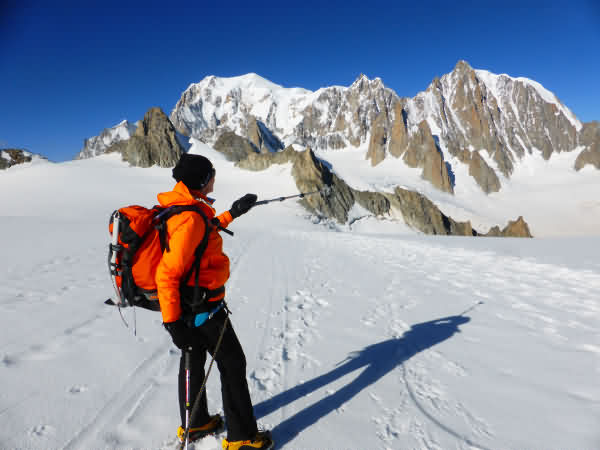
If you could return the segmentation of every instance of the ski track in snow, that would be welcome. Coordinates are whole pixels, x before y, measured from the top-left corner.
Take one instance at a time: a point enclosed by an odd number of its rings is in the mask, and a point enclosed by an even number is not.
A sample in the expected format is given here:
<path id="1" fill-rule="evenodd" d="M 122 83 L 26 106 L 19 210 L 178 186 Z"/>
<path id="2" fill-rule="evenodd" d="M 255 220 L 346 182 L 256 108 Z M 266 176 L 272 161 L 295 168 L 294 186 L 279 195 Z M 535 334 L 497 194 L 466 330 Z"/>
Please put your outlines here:
<path id="1" fill-rule="evenodd" d="M 365 441 L 377 448 L 487 448 L 510 447 L 483 410 L 454 393 L 452 383 L 469 382 L 476 368 L 465 366 L 457 352 L 450 354 L 442 344 L 422 349 L 408 347 L 404 338 L 418 321 L 459 314 L 473 306 L 473 314 L 485 314 L 490 304 L 494 320 L 559 349 L 574 350 L 571 337 L 581 332 L 597 336 L 592 320 L 600 311 L 596 296 L 600 289 L 598 273 L 482 251 L 447 246 L 443 239 L 387 239 L 342 233 L 266 232 L 225 243 L 231 247 L 231 277 L 227 289 L 233 321 L 247 355 L 249 382 L 255 405 L 340 367 L 319 357 L 321 344 L 355 352 L 366 345 L 395 340 L 402 345 L 397 356 L 400 362 L 347 398 L 330 414 L 363 416 Z M 10 331 L 0 345 L 0 370 L 7 374 L 28 364 L 34 369 L 74 356 L 73 342 L 83 349 L 109 337 L 107 322 L 121 322 L 115 311 L 74 302 L 83 297 L 108 295 L 111 289 L 103 266 L 89 258 L 105 251 L 94 248 L 10 268 L 0 289 L 0 310 L 7 317 L 29 314 L 41 307 L 49 309 L 43 320 L 20 321 L 21 332 Z M 131 431 L 142 418 L 149 420 L 156 414 L 151 406 L 164 390 L 173 391 L 179 356 L 165 335 L 163 340 L 149 343 L 144 354 L 126 373 L 119 373 L 112 390 L 77 427 L 60 424 L 60 418 L 33 414 L 38 423 L 27 423 L 27 447 L 90 448 L 131 448 L 132 439 L 144 447 L 143 430 Z M 268 429 L 293 420 L 323 398 L 332 399 L 373 367 L 361 366 L 260 418 L 260 424 Z M 286 448 L 304 448 L 317 441 L 312 436 L 328 432 L 326 415 L 315 418 L 315 425 L 301 430 L 278 430 Z M 18 397 L 1 398 L 0 419 L 42 398 L 42 388 L 31 388 Z M 93 381 L 78 380 L 67 383 L 59 397 L 84 398 L 96 391 Z M 575 349 L 596 359 L 600 353 L 599 342 L 576 342 Z M 196 450 L 220 447 L 220 435 L 190 446 Z M 432 316 L 430 300 L 444 297 L 461 302 L 441 306 Z M 220 406 L 220 395 L 214 386 L 208 386 L 210 408 Z M 348 325 L 348 331 L 333 330 L 327 326 L 334 317 L 334 323 Z M 175 440 L 166 435 L 160 448 L 175 448 Z M 572 395 L 594 402 L 594 397 L 571 388 Z M 284 252 L 265 252 L 271 246 L 295 254 L 287 261 Z M 465 331 L 462 339 L 469 343 L 478 340 Z M 74 315 L 65 317 L 71 303 L 75 309 Z M 343 441 L 342 447 L 351 448 L 351 442 Z M 510 374 L 512 367 L 498 368 Z"/>
<path id="2" fill-rule="evenodd" d="M 428 350 L 420 358 L 416 356 L 402 364 L 397 379 L 401 387 L 399 394 L 398 405 L 393 408 L 387 407 L 385 402 L 375 394 L 370 395 L 382 414 L 371 419 L 377 425 L 377 435 L 383 446 L 393 445 L 394 440 L 406 436 L 411 436 L 421 448 L 444 448 L 427 429 L 426 420 L 435 423 L 437 427 L 470 447 L 485 448 L 443 424 L 437 417 L 457 415 L 463 419 L 466 425 L 465 429 L 477 436 L 489 437 L 493 435 L 483 421 L 467 410 L 465 406 L 450 399 L 439 381 L 432 377 L 423 361 L 436 365 L 455 376 L 467 376 L 466 370 L 457 363 L 447 359 L 440 353 L 434 350 Z M 399 338 L 411 328 L 401 318 L 403 310 L 411 310 L 418 306 L 419 302 L 416 296 L 407 289 L 403 289 L 406 279 L 391 278 L 387 281 L 383 299 L 371 299 L 372 307 L 362 319 L 364 326 L 376 328 L 383 325 L 390 337 Z M 404 273 L 414 270 L 420 248 L 409 254 L 407 259 L 411 264 L 399 263 L 386 245 L 374 248 L 372 243 L 363 241 L 361 245 L 357 245 L 357 256 L 381 263 L 392 273 Z M 412 402 L 426 419 L 422 419 L 416 414 L 407 414 Z M 441 282 L 440 275 L 433 275 L 433 281 Z M 421 269 L 417 267 L 416 272 L 421 273 Z"/>
<path id="3" fill-rule="evenodd" d="M 279 392 L 284 392 L 298 384 L 297 373 L 305 369 L 319 366 L 320 362 L 304 350 L 306 346 L 320 337 L 318 332 L 321 310 L 329 305 L 327 301 L 314 295 L 309 289 L 293 291 L 292 285 L 297 284 L 298 273 L 288 268 L 274 257 L 270 259 L 271 266 L 265 269 L 269 276 L 265 286 L 280 286 L 271 292 L 267 310 L 265 312 L 267 322 L 266 327 L 257 322 L 258 327 L 264 328 L 258 349 L 258 367 L 249 373 L 249 378 L 255 390 L 264 392 L 267 396 Z M 316 284 L 311 275 L 322 271 L 317 259 L 307 262 L 301 284 L 310 288 Z M 279 422 L 284 420 L 291 414 L 289 405 L 284 405 L 279 412 Z M 263 423 L 268 427 L 275 424 Z M 275 305 L 280 305 L 278 309 Z"/>
<path id="4" fill-rule="evenodd" d="M 115 448 L 126 444 L 121 442 L 118 433 L 118 429 L 121 424 L 129 424 L 145 399 L 160 382 L 155 373 L 159 373 L 158 377 L 164 376 L 168 368 L 165 363 L 168 359 L 168 346 L 157 349 L 147 358 L 131 373 L 123 377 L 123 383 L 119 390 L 112 396 L 107 401 L 88 425 L 86 426 L 62 448 L 66 449 L 93 448 L 97 443 L 100 436 L 104 446 Z M 157 368 L 163 365 L 163 372 L 158 372 Z"/>
<path id="5" fill-rule="evenodd" d="M 553 320 L 566 310 L 574 317 L 585 318 L 598 313 L 598 304 L 592 300 L 599 287 L 597 274 L 498 255 L 492 252 L 476 252 L 446 248 L 435 243 L 403 241 L 390 246 L 388 241 L 354 236 L 334 235 L 334 240 L 343 242 L 353 249 L 353 257 L 375 267 L 383 267 L 383 294 L 373 296 L 345 284 L 344 274 L 330 275 L 324 282 L 322 274 L 325 269 L 320 263 L 319 253 L 327 252 L 327 244 L 318 240 L 310 242 L 315 254 L 308 248 L 303 248 L 304 272 L 299 276 L 300 267 L 290 268 L 273 256 L 266 258 L 253 257 L 270 264 L 261 268 L 264 275 L 261 281 L 271 295 L 264 310 L 264 321 L 256 320 L 255 327 L 263 332 L 258 345 L 256 367 L 248 372 L 251 386 L 263 398 L 269 398 L 305 382 L 303 374 L 318 372 L 323 363 L 310 355 L 322 337 L 318 331 L 323 329 L 322 310 L 329 307 L 328 294 L 337 299 L 352 295 L 365 304 L 360 322 L 366 327 L 384 331 L 384 335 L 393 338 L 401 338 L 411 325 L 402 319 L 406 312 L 418 309 L 428 297 L 440 293 L 434 292 L 436 285 L 449 295 L 470 292 L 473 277 L 483 279 L 487 290 L 474 289 L 465 306 L 497 302 L 504 305 L 500 319 L 509 321 L 547 339 L 565 341 L 559 329 L 586 327 L 574 318 L 566 325 Z M 396 398 L 384 398 L 372 391 L 369 395 L 378 413 L 370 417 L 374 427 L 373 433 L 383 448 L 397 448 L 406 444 L 423 448 L 446 448 L 449 441 L 460 448 L 489 448 L 496 432 L 483 416 L 452 393 L 434 373 L 433 367 L 457 379 L 470 377 L 469 370 L 432 347 L 413 355 L 396 368 L 394 377 L 398 385 Z M 293 403 L 283 405 L 274 415 L 262 420 L 264 426 L 271 427 L 292 417 L 303 409 Z M 583 298 L 582 303 L 572 304 L 573 294 Z M 324 391 L 325 396 L 333 395 L 337 390 L 329 388 Z M 294 449 L 296 436 L 292 430 L 290 445 Z M 344 405 L 335 411 L 342 415 L 348 411 Z M 598 351 L 593 345 L 581 348 L 591 352 Z M 312 394 L 308 393 L 304 402 L 310 404 Z M 335 310 L 344 306 L 340 303 L 331 306 Z M 552 294 L 540 299 L 539 292 Z M 302 233 L 292 237 L 303 241 Z"/>
<path id="6" fill-rule="evenodd" d="M 389 274 L 403 273 L 402 279 L 389 278 L 383 299 L 370 300 L 372 306 L 361 320 L 364 326 L 375 328 L 383 326 L 389 336 L 399 337 L 410 328 L 401 318 L 402 311 L 414 309 L 422 300 L 432 293 L 428 291 L 414 292 L 406 280 L 426 278 L 437 284 L 447 283 L 446 289 L 453 291 L 466 291 L 474 277 L 484 277 L 488 288 L 485 292 L 475 291 L 475 299 L 484 303 L 488 301 L 506 302 L 508 313 L 497 314 L 498 318 L 511 322 L 551 341 L 568 341 L 561 333 L 561 328 L 585 329 L 586 325 L 572 318 L 567 324 L 560 324 L 555 318 L 566 312 L 572 317 L 586 318 L 599 314 L 598 303 L 592 299 L 600 287 L 600 280 L 596 273 L 575 271 L 562 267 L 505 257 L 499 259 L 492 253 L 475 253 L 467 251 L 452 253 L 443 248 L 421 242 L 415 245 L 408 242 L 402 243 L 401 248 L 406 253 L 402 259 L 397 257 L 398 248 L 353 237 L 357 256 L 386 267 Z M 437 366 L 455 377 L 467 377 L 469 372 L 459 363 L 448 359 L 440 352 L 430 349 L 405 361 L 401 366 L 400 381 L 406 391 L 400 393 L 399 406 L 392 409 L 385 406 L 376 394 L 371 394 L 374 403 L 378 405 L 382 414 L 371 419 L 377 426 L 377 435 L 385 446 L 403 435 L 410 435 L 417 440 L 417 445 L 426 448 L 445 448 L 428 429 L 426 422 L 433 423 L 438 431 L 454 437 L 463 447 L 487 448 L 477 440 L 488 442 L 495 432 L 486 421 L 460 401 L 450 397 L 440 382 L 427 368 Z M 464 425 L 459 429 L 444 424 L 444 418 L 460 417 Z M 419 420 L 416 415 L 402 414 L 412 401 L 425 420 Z M 580 349 L 598 353 L 598 347 L 584 344 Z M 578 304 L 572 301 L 574 296 L 583 298 Z M 539 292 L 552 293 L 547 297 L 540 297 Z"/>
<path id="7" fill-rule="evenodd" d="M 303 373 L 319 367 L 323 364 L 311 356 L 311 345 L 322 338 L 317 330 L 322 329 L 321 316 L 322 309 L 329 307 L 329 302 L 322 297 L 338 293 L 332 284 L 344 284 L 344 279 L 321 281 L 323 269 L 316 254 L 313 259 L 306 258 L 304 275 L 300 284 L 309 289 L 298 289 L 291 293 L 285 293 L 299 277 L 295 274 L 287 272 L 272 258 L 270 267 L 261 267 L 270 279 L 264 281 L 268 285 L 279 286 L 270 294 L 281 299 L 270 298 L 267 325 L 260 340 L 257 367 L 248 375 L 254 390 L 264 393 L 263 397 L 268 398 L 288 390 L 304 381 L 298 377 Z M 459 402 L 451 403 L 441 386 L 437 385 L 423 364 L 411 365 L 413 376 L 410 386 L 403 367 L 397 370 L 396 379 L 403 388 L 399 389 L 399 399 L 393 399 L 396 406 L 392 408 L 372 392 L 371 396 L 380 414 L 371 418 L 376 428 L 375 434 L 383 446 L 394 445 L 395 440 L 410 436 L 417 445 L 433 448 L 442 448 L 427 430 L 427 423 L 438 413 L 462 417 L 468 430 L 475 436 L 488 437 L 492 435 L 484 421 Z M 418 306 L 418 297 L 402 290 L 402 281 L 392 277 L 386 285 L 383 298 L 373 298 L 365 296 L 352 287 L 346 294 L 357 296 L 368 304 L 367 313 L 360 319 L 364 326 L 385 329 L 385 334 L 390 337 L 398 338 L 411 327 L 401 319 L 402 311 Z M 372 243 L 365 240 L 355 239 L 355 256 L 365 260 L 379 258 L 384 254 L 384 264 L 390 264 L 386 275 L 408 267 L 396 267 L 393 255 L 386 256 L 386 247 L 374 248 Z M 447 359 L 439 352 L 431 351 L 425 357 L 455 376 L 466 376 L 466 370 L 457 363 Z M 298 412 L 298 408 L 285 403 L 268 425 L 283 422 Z M 417 398 L 422 399 L 417 405 L 426 419 L 420 419 L 406 412 L 406 407 Z M 470 446 L 477 446 L 473 441 L 449 429 L 438 422 L 440 428 Z M 325 394 L 332 395 L 336 389 L 326 389 Z M 337 412 L 343 415 L 346 408 L 344 404 Z M 424 403 L 431 407 L 431 412 L 425 411 Z M 272 310 L 272 305 L 281 305 L 279 309 Z M 318 245 L 318 252 L 324 250 Z M 373 263 L 381 264 L 380 260 Z"/>
<path id="8" fill-rule="evenodd" d="M 97 266 L 86 257 L 93 253 L 96 257 L 105 251 L 96 248 L 81 256 L 61 256 L 35 263 L 30 267 L 12 267 L 9 271 L 11 285 L 0 287 L 0 309 L 3 313 L 24 314 L 42 308 L 50 308 L 44 322 L 24 322 L 29 328 L 23 331 L 28 338 L 23 342 L 22 336 L 3 341 L 0 348 L 1 364 L 5 369 L 17 368 L 27 363 L 54 364 L 56 360 L 73 357 L 72 343 L 76 341 L 84 348 L 89 347 L 91 339 L 107 337 L 106 320 L 118 320 L 107 307 L 92 308 L 99 311 L 82 320 L 82 314 L 74 315 L 74 320 L 64 316 L 69 304 L 82 310 L 89 309 L 89 303 L 80 302 L 81 297 L 88 297 L 90 292 L 98 295 L 98 306 L 103 295 L 111 294 L 109 281 L 105 270 L 99 271 Z M 158 347 L 131 372 L 119 375 L 120 388 L 102 404 L 97 406 L 97 413 L 60 447 L 65 449 L 94 448 L 118 448 L 129 445 L 120 439 L 119 429 L 131 423 L 146 399 L 161 382 L 161 377 L 179 363 L 177 358 L 173 358 L 168 350 L 171 342 Z M 61 438 L 58 426 L 40 423 L 29 430 L 33 448 L 41 448 L 49 445 L 55 448 L 57 444 L 43 444 L 45 437 L 60 442 Z M 0 410 L 0 416 L 16 408 L 37 403 L 43 392 L 39 389 L 34 389 L 21 400 Z M 86 384 L 74 384 L 65 388 L 65 395 L 84 395 L 91 388 Z M 81 273 L 91 274 L 86 278 L 78 278 Z M 46 289 L 36 289 L 31 286 L 44 286 Z M 81 270 L 74 271 L 75 266 Z"/>

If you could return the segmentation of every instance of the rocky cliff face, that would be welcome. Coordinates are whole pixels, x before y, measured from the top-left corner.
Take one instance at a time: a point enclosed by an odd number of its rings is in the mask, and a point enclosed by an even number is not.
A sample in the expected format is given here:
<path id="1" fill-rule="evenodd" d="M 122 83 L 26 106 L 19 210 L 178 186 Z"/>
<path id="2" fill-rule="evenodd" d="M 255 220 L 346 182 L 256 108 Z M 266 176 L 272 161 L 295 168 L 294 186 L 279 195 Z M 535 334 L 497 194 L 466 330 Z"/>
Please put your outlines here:
<path id="1" fill-rule="evenodd" d="M 16 165 L 22 164 L 30 162 L 35 158 L 46 160 L 46 158 L 40 155 L 37 155 L 23 149 L 16 149 L 9 148 L 5 149 L 0 149 L 0 170 L 4 170 Z"/>
<path id="2" fill-rule="evenodd" d="M 450 154 L 462 161 L 471 159 L 467 153 L 485 152 L 495 164 L 497 170 L 505 176 L 510 177 L 516 164 L 529 153 L 540 152 L 546 160 L 554 152 L 573 151 L 579 144 L 582 125 L 566 107 L 551 93 L 534 81 L 523 78 L 513 78 L 506 75 L 495 75 L 485 71 L 472 69 L 466 62 L 460 61 L 452 72 L 432 82 L 426 91 L 417 95 L 407 106 L 410 120 L 415 121 L 426 120 L 440 141 L 440 145 Z M 494 179 L 490 184 L 490 166 L 481 172 L 474 171 L 470 172 L 485 192 L 492 192 L 500 188 Z"/>
<path id="3" fill-rule="evenodd" d="M 285 89 L 253 74 L 227 79 L 208 77 L 185 91 L 169 117 L 181 132 L 213 144 L 225 133 L 232 132 L 249 140 L 259 152 L 273 151 L 291 144 L 312 148 L 318 151 L 333 151 L 351 147 L 364 148 L 366 157 L 375 166 L 388 157 L 401 158 L 408 166 L 422 169 L 422 177 L 441 190 L 452 194 L 454 183 L 452 165 L 463 164 L 468 165 L 468 173 L 486 194 L 502 189 L 500 175 L 509 178 L 521 159 L 534 152 L 540 152 L 546 160 L 555 152 L 571 151 L 584 146 L 579 166 L 595 163 L 600 138 L 592 125 L 583 126 L 554 95 L 532 80 L 492 74 L 482 70 L 475 70 L 461 60 L 451 73 L 434 80 L 427 89 L 413 98 L 401 98 L 378 78 L 370 80 L 362 74 L 350 87 L 327 87 L 314 92 L 298 89 Z"/>
<path id="4" fill-rule="evenodd" d="M 310 149 L 301 152 L 295 151 L 290 145 L 283 152 L 268 154 L 252 153 L 245 159 L 238 162 L 237 166 L 250 170 L 263 170 L 274 164 L 292 163 L 292 175 L 300 192 L 311 192 L 321 190 L 327 185 L 330 189 L 328 195 L 321 193 L 305 197 L 302 202 L 307 209 L 321 216 L 335 219 L 341 223 L 347 223 L 349 212 L 356 203 L 377 216 L 389 215 L 392 209 L 399 211 L 405 222 L 413 228 L 427 234 L 474 236 L 499 236 L 532 237 L 525 221 L 520 217 L 516 222 L 510 222 L 501 232 L 499 227 L 495 227 L 487 234 L 482 234 L 473 229 L 469 222 L 458 222 L 445 215 L 429 200 L 421 194 L 400 188 L 396 188 L 393 194 L 386 193 L 359 191 L 351 188 L 327 168 Z"/>
<path id="5" fill-rule="evenodd" d="M 147 111 L 143 120 L 139 122 L 134 134 L 128 139 L 118 141 L 106 149 L 105 153 L 116 152 L 121 153 L 123 160 L 135 166 L 142 167 L 149 167 L 156 165 L 163 167 L 173 167 L 176 163 L 184 150 L 178 139 L 176 130 L 164 112 L 157 106 Z"/>
<path id="6" fill-rule="evenodd" d="M 302 202 L 310 210 L 328 218 L 333 218 L 342 223 L 346 223 L 348 219 L 348 213 L 354 203 L 354 199 L 351 188 L 342 180 L 330 171 L 314 154 L 310 149 L 298 153 L 291 145 L 281 152 L 266 154 L 254 153 L 236 164 L 240 167 L 249 170 L 263 170 L 274 164 L 281 164 L 292 163 L 292 175 L 300 192 L 312 192 L 320 190 L 326 185 L 332 188 L 329 195 L 317 194 L 305 197 Z"/>
<path id="7" fill-rule="evenodd" d="M 585 148 L 578 156 L 575 162 L 575 169 L 579 171 L 588 164 L 600 170 L 600 122 L 594 121 L 595 122 L 586 123 L 583 127 L 581 135 L 581 143 Z"/>
<path id="8" fill-rule="evenodd" d="M 229 161 L 239 162 L 245 159 L 254 153 L 258 153 L 259 151 L 249 140 L 238 135 L 233 132 L 225 132 L 220 135 L 213 146 L 214 149 L 224 154 Z"/>
<path id="9" fill-rule="evenodd" d="M 370 80 L 362 74 L 349 88 L 335 87 L 325 88 L 313 93 L 305 90 L 295 89 L 286 90 L 254 75 L 231 79 L 220 79 L 209 77 L 185 91 L 170 116 L 173 123 L 180 131 L 210 143 L 215 142 L 224 134 L 233 132 L 248 139 L 260 152 L 277 150 L 285 145 L 295 144 L 322 150 L 337 150 L 352 146 L 366 146 L 366 156 L 374 165 L 382 161 L 390 151 L 396 158 L 406 152 L 405 162 L 410 166 L 423 168 L 423 177 L 444 191 L 452 192 L 452 186 L 442 152 L 437 145 L 426 123 L 421 124 L 415 135 L 411 136 L 404 120 L 406 116 L 402 106 L 406 101 L 401 99 L 378 78 Z M 258 137 L 256 132 L 257 127 L 267 139 Z"/>
<path id="10" fill-rule="evenodd" d="M 514 221 L 510 221 L 502 230 L 497 226 L 492 227 L 485 236 L 494 237 L 527 237 L 531 238 L 532 236 L 530 232 L 529 227 L 522 216 L 520 216 Z"/>
<path id="11" fill-rule="evenodd" d="M 377 215 L 388 214 L 389 210 L 400 211 L 406 222 L 426 233 L 480 235 L 469 224 L 456 222 L 442 214 L 428 199 L 414 192 L 398 189 L 392 194 L 355 191 L 338 178 L 314 154 L 327 160 L 327 153 L 358 148 L 373 167 L 390 158 L 400 159 L 406 166 L 420 169 L 421 177 L 440 190 L 453 195 L 456 184 L 470 177 L 485 194 L 500 192 L 506 179 L 510 179 L 515 169 L 533 154 L 549 158 L 556 152 L 579 152 L 573 169 L 579 170 L 585 167 L 600 169 L 600 125 L 596 122 L 584 125 L 550 92 L 534 81 L 472 69 L 467 62 L 459 61 L 453 71 L 432 81 L 428 88 L 413 98 L 401 98 L 378 78 L 371 80 L 362 74 L 348 87 L 332 86 L 313 92 L 298 88 L 286 89 L 254 74 L 231 78 L 208 77 L 186 90 L 171 113 L 170 122 L 160 111 L 147 116 L 131 137 L 113 144 L 104 151 L 118 151 L 132 164 L 144 166 L 155 164 L 173 166 L 182 150 L 177 144 L 177 134 L 173 129 L 207 143 L 243 167 L 258 171 L 274 163 L 292 162 L 297 184 L 301 190 L 313 190 L 314 186 L 333 185 L 335 194 L 327 197 L 312 196 L 303 200 L 308 208 L 345 224 L 351 207 L 357 203 Z M 518 219 L 515 225 L 489 230 L 488 235 L 529 235 Z M 313 148 L 315 153 L 295 152 L 294 148 Z"/>

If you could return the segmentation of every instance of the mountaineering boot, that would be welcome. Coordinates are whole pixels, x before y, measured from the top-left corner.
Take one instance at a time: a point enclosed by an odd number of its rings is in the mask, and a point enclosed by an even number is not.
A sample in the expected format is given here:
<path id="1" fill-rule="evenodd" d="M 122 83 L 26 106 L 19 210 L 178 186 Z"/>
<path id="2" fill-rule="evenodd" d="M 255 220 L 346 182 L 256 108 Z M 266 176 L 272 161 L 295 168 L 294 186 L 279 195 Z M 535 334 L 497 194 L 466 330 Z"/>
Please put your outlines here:
<path id="1" fill-rule="evenodd" d="M 256 435 L 253 440 L 231 441 L 226 440 L 228 439 L 223 439 L 222 444 L 223 450 L 235 450 L 268 449 L 272 449 L 274 445 L 270 431 L 264 430 L 266 431 L 258 431 Z"/>
<path id="2" fill-rule="evenodd" d="M 204 425 L 200 427 L 196 427 L 190 428 L 189 433 L 189 443 L 199 439 L 212 434 L 216 434 L 224 430 L 224 422 L 222 418 L 219 414 L 211 416 L 210 421 Z M 177 431 L 177 435 L 180 442 L 184 441 L 185 432 L 185 428 L 180 426 Z"/>

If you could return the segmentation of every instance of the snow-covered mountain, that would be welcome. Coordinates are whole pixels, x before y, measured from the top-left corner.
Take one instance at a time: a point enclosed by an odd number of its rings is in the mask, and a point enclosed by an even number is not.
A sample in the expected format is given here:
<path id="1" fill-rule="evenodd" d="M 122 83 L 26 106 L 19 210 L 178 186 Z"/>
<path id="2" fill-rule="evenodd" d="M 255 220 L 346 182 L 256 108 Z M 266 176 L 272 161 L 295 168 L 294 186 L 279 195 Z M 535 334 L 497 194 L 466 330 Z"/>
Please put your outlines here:
<path id="1" fill-rule="evenodd" d="M 283 146 L 293 144 L 319 151 L 361 148 L 374 166 L 390 156 L 400 158 L 409 166 L 421 168 L 423 177 L 439 189 L 451 193 L 458 180 L 454 175 L 456 165 L 465 164 L 484 193 L 497 192 L 502 187 L 500 175 L 510 179 L 516 165 L 530 154 L 540 153 L 547 161 L 553 153 L 597 149 L 596 137 L 586 138 L 583 133 L 584 126 L 555 95 L 533 80 L 493 74 L 483 70 L 475 70 L 461 60 L 451 73 L 433 81 L 427 89 L 412 98 L 401 98 L 378 78 L 370 80 L 362 74 L 350 87 L 329 87 L 313 92 L 297 88 L 282 88 L 254 74 L 231 78 L 208 77 L 186 89 L 171 114 L 171 120 L 180 132 L 213 144 L 224 132 L 233 132 L 252 141 L 255 122 L 282 142 Z"/>
<path id="2" fill-rule="evenodd" d="M 555 96 L 535 81 L 473 69 L 461 60 L 452 72 L 434 80 L 426 90 L 411 98 L 400 97 L 378 78 L 371 80 L 362 75 L 349 87 L 333 86 L 312 92 L 302 88 L 284 88 L 254 74 L 230 78 L 207 77 L 200 82 L 189 86 L 175 106 L 162 130 L 174 128 L 195 142 L 204 142 L 247 169 L 257 170 L 294 159 L 283 149 L 303 150 L 310 146 L 319 161 L 314 167 L 304 167 L 304 175 L 314 173 L 313 168 L 321 164 L 348 186 L 337 204 L 324 211 L 319 203 L 311 208 L 339 221 L 353 220 L 351 210 L 362 203 L 373 216 L 397 217 L 392 204 L 400 189 L 418 193 L 426 201 L 432 201 L 442 214 L 464 224 L 466 232 L 472 227 L 480 234 L 522 216 L 535 236 L 596 233 L 600 222 L 600 184 L 598 180 L 600 165 L 600 124 L 596 122 L 582 124 Z M 167 151 L 164 145 L 154 152 L 147 151 L 146 145 L 137 145 L 135 136 L 108 146 L 133 164 L 144 156 L 145 166 L 173 161 L 177 154 L 148 160 L 146 156 Z M 297 181 L 297 189 L 318 189 L 320 185 Z M 139 126 L 136 135 L 151 131 L 148 126 Z M 160 143 L 171 134 L 159 131 Z"/>
<path id="3" fill-rule="evenodd" d="M 108 148 L 117 143 L 129 139 L 136 131 L 138 123 L 131 123 L 127 120 L 123 120 L 118 124 L 113 127 L 106 128 L 98 135 L 84 140 L 84 145 L 75 159 L 83 159 L 97 156 L 104 153 Z"/>
<path id="4" fill-rule="evenodd" d="M 274 152 L 292 144 L 319 152 L 333 150 L 361 149 L 374 167 L 388 157 L 400 158 L 408 167 L 422 169 L 421 176 L 439 190 L 452 193 L 456 184 L 464 181 L 456 177 L 456 167 L 461 164 L 468 168 L 468 174 L 485 193 L 498 192 L 502 187 L 502 177 L 511 178 L 515 167 L 532 154 L 541 154 L 546 161 L 555 153 L 576 151 L 578 157 L 574 164 L 576 171 L 588 165 L 600 170 L 600 127 L 599 123 L 582 124 L 555 95 L 533 80 L 493 74 L 484 70 L 475 70 L 466 61 L 459 61 L 453 71 L 432 81 L 428 88 L 413 98 L 400 97 L 378 78 L 371 80 L 361 74 L 350 87 L 335 86 L 322 88 L 314 92 L 300 88 L 283 88 L 255 74 L 229 78 L 209 76 L 185 90 L 169 116 L 179 133 L 213 144 L 226 133 L 232 133 L 245 139 L 259 152 Z M 135 133 L 136 125 L 124 121 L 114 127 L 105 129 L 100 135 L 86 140 L 77 158 L 85 158 L 101 154 L 114 144 L 130 138 Z"/>
<path id="5" fill-rule="evenodd" d="M 253 117 L 279 138 L 284 146 L 295 144 L 315 150 L 340 149 L 351 146 L 356 147 L 367 140 L 369 130 L 378 111 L 390 108 L 399 97 L 391 90 L 385 87 L 379 78 L 370 82 L 363 74 L 349 87 L 327 87 L 314 92 L 298 88 L 284 88 L 254 74 L 250 74 L 238 77 L 228 78 L 207 77 L 199 83 L 191 85 L 183 94 L 171 114 L 171 120 L 179 130 L 193 137 L 212 143 L 226 129 L 246 138 L 249 124 Z"/>

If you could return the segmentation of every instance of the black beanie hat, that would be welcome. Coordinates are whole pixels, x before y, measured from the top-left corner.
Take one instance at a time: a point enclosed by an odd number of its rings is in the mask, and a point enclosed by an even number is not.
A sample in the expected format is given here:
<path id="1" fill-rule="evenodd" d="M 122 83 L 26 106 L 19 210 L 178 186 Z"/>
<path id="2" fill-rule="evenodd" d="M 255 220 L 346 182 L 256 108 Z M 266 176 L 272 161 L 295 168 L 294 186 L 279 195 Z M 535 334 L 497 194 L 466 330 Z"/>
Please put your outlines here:
<path id="1" fill-rule="evenodd" d="M 215 171 L 212 164 L 209 159 L 201 155 L 183 153 L 178 162 L 172 171 L 173 177 L 177 182 L 181 181 L 190 189 L 199 190 L 206 186 L 214 175 Z"/>

